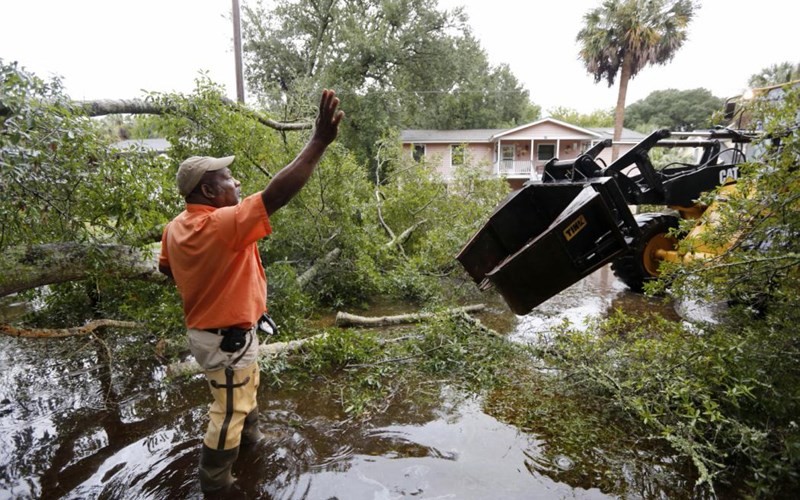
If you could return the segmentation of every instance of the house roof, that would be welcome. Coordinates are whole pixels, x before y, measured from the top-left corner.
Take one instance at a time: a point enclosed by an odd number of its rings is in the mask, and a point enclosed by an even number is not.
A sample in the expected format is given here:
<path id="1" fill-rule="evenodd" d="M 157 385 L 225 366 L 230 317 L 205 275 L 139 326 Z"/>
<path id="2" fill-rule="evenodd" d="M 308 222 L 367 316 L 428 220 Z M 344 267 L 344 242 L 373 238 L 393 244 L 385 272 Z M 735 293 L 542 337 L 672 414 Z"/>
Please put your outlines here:
<path id="1" fill-rule="evenodd" d="M 504 130 L 499 133 L 494 135 L 492 139 L 498 139 L 503 136 L 513 134 L 513 133 L 545 123 L 550 123 L 573 130 L 581 134 L 598 136 L 598 134 L 589 129 L 584 128 L 552 118 L 545 118 L 536 121 L 515 127 L 515 128 Z"/>
<path id="2" fill-rule="evenodd" d="M 551 123 L 590 137 L 595 137 L 600 140 L 613 138 L 613 128 L 581 127 L 552 118 L 546 118 L 509 129 L 476 129 L 454 130 L 410 129 L 401 131 L 401 143 L 490 143 L 510 134 L 545 123 Z M 639 142 L 646 135 L 627 129 L 623 128 L 622 132 L 621 141 Z"/>
<path id="3" fill-rule="evenodd" d="M 504 129 L 482 129 L 448 130 L 415 129 L 401 130 L 400 138 L 402 142 L 407 143 L 421 142 L 430 143 L 470 143 L 491 142 L 492 136 L 499 132 L 506 130 Z"/>
<path id="4" fill-rule="evenodd" d="M 132 139 L 119 141 L 111 145 L 112 148 L 120 150 L 128 150 L 132 147 L 141 152 L 155 152 L 160 153 L 165 152 L 170 149 L 170 144 L 168 140 L 164 138 L 152 138 L 148 139 Z"/>

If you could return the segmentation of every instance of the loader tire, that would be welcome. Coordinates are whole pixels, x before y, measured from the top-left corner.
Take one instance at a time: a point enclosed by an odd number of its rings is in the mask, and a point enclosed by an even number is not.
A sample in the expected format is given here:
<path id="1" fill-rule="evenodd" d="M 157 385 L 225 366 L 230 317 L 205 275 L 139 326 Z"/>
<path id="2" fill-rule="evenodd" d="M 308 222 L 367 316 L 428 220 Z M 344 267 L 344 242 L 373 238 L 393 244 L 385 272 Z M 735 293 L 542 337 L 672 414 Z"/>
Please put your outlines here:
<path id="1" fill-rule="evenodd" d="M 641 293 L 645 283 L 658 277 L 659 273 L 658 268 L 661 261 L 655 255 L 656 250 L 660 249 L 669 250 L 676 248 L 677 244 L 676 238 L 667 234 L 670 230 L 679 226 L 679 217 L 662 213 L 646 213 L 635 216 L 641 235 L 632 243 L 631 250 L 613 261 L 611 267 L 615 275 L 633 291 Z"/>

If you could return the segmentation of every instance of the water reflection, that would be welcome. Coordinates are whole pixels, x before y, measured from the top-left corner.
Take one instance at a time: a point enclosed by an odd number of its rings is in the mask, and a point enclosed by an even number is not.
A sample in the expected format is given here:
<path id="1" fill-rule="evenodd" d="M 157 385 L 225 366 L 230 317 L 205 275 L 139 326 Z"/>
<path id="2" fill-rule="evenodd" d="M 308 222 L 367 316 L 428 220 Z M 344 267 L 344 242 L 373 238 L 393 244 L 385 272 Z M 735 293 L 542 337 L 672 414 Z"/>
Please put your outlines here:
<path id="1" fill-rule="evenodd" d="M 5 452 L 0 459 L 0 498 L 200 498 L 196 477 L 207 399 L 202 377 L 172 383 L 162 378 L 163 370 L 146 360 L 115 368 L 113 376 L 98 347 L 85 340 L 39 341 L 0 338 L 0 363 L 2 367 L 0 437 Z M 347 419 L 337 402 L 321 396 L 310 387 L 293 391 L 276 391 L 265 387 L 259 395 L 262 406 L 260 426 L 270 438 L 264 443 L 242 451 L 233 471 L 238 478 L 237 498 L 315 499 L 336 497 L 341 499 L 380 498 L 549 498 L 556 497 L 601 498 L 601 491 L 577 489 L 528 470 L 530 458 L 539 454 L 540 441 L 483 413 L 478 399 L 431 385 L 365 423 Z"/>
<path id="2" fill-rule="evenodd" d="M 401 413 L 386 414 L 364 426 L 358 426 L 329 433 L 305 426 L 303 431 L 313 436 L 317 451 L 327 448 L 327 458 L 319 459 L 293 481 L 279 487 L 269 486 L 264 491 L 273 497 L 282 499 L 315 498 L 435 498 L 481 499 L 492 498 L 522 499 L 563 497 L 584 498 L 605 498 L 598 490 L 580 490 L 528 471 L 525 464 L 529 456 L 538 454 L 539 442 L 533 437 L 482 413 L 478 400 L 444 392 L 441 397 L 443 401 L 459 401 L 447 410 L 440 406 L 425 419 Z M 422 421 L 408 423 L 404 417 Z M 289 450 L 289 454 L 296 457 L 302 454 Z M 348 445 L 335 444 L 344 438 Z"/>

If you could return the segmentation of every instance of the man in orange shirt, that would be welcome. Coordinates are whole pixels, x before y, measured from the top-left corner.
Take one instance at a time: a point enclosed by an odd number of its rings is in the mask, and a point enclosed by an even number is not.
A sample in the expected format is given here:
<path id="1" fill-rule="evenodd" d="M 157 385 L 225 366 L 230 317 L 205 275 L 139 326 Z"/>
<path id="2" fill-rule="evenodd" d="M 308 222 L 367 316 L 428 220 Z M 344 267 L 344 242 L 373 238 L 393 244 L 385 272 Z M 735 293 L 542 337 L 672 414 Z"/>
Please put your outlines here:
<path id="1" fill-rule="evenodd" d="M 210 421 L 203 442 L 200 464 L 200 482 L 203 493 L 226 489 L 235 481 L 230 470 L 238 455 L 240 443 L 251 443 L 263 437 L 257 427 L 258 414 L 256 391 L 259 383 L 257 323 L 266 309 L 266 278 L 255 242 L 271 233 L 270 216 L 289 201 L 307 182 L 327 147 L 336 137 L 344 113 L 338 109 L 339 101 L 332 90 L 323 90 L 312 137 L 294 160 L 275 175 L 263 191 L 249 196 L 240 202 L 240 183 L 233 177 L 229 168 L 235 158 L 190 157 L 180 165 L 177 175 L 178 188 L 186 203 L 186 209 L 166 226 L 163 233 L 159 269 L 174 280 L 181 295 L 191 352 L 204 370 L 214 400 L 209 411 Z"/>

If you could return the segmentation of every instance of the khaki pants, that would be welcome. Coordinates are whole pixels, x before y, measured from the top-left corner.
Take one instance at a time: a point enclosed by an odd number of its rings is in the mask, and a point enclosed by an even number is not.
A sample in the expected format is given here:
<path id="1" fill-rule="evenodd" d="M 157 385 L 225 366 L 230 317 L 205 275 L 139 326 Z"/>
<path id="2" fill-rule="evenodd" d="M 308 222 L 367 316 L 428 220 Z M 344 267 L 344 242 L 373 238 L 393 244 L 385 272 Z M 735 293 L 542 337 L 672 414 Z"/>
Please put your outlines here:
<path id="1" fill-rule="evenodd" d="M 239 446 L 246 415 L 257 408 L 257 392 L 260 370 L 257 362 L 258 352 L 258 339 L 254 328 L 248 335 L 248 343 L 239 351 L 232 353 L 223 352 L 218 348 L 223 337 L 203 330 L 188 329 L 190 349 L 195 358 L 204 370 L 213 399 L 209 412 L 210 420 L 203 443 L 210 448 L 220 450 L 228 450 Z"/>

